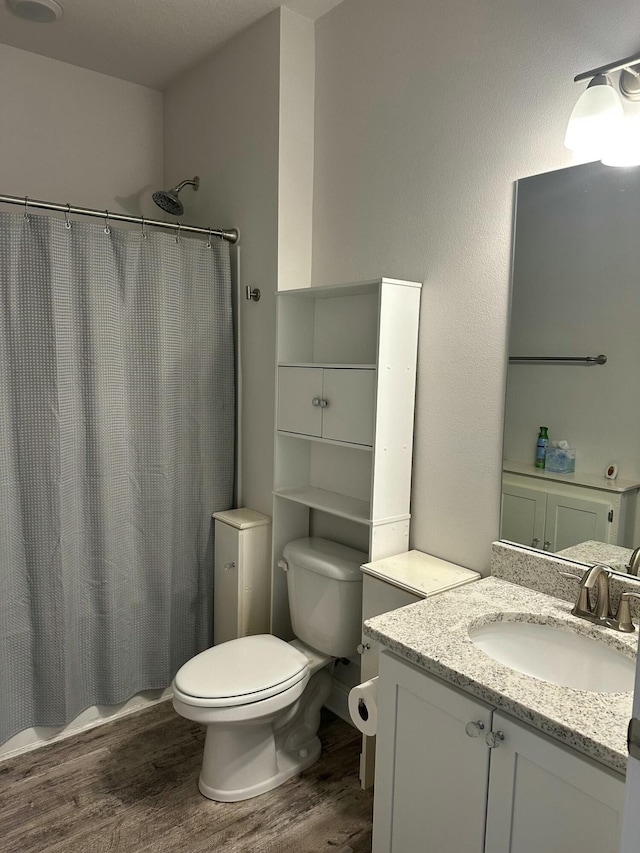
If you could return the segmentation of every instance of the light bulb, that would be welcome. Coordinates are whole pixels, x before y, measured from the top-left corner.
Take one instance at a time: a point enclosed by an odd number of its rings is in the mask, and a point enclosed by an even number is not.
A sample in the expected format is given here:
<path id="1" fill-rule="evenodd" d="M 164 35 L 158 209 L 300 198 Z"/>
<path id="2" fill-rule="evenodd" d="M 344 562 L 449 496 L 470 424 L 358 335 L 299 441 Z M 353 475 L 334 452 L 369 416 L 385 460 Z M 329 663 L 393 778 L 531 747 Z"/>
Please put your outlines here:
<path id="1" fill-rule="evenodd" d="M 640 128 L 636 125 L 633 126 L 626 122 L 621 134 L 607 146 L 600 161 L 605 165 L 615 167 L 631 167 L 640 165 Z"/>
<path id="2" fill-rule="evenodd" d="M 599 75 L 594 78 L 578 100 L 569 119 L 564 143 L 566 147 L 581 154 L 600 156 L 603 151 L 608 150 L 623 131 L 624 121 L 624 112 L 620 97 L 604 75 Z"/>

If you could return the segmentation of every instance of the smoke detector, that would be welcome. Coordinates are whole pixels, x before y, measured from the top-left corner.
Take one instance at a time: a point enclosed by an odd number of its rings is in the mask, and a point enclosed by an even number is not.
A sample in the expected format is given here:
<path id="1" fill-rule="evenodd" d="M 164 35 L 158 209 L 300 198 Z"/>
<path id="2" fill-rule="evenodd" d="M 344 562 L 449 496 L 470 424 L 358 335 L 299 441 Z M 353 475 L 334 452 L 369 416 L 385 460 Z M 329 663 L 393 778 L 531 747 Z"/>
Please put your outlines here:
<path id="1" fill-rule="evenodd" d="M 8 8 L 17 16 L 27 21 L 39 23 L 52 23 L 60 19 L 63 14 L 63 7 L 55 0 L 6 0 Z"/>

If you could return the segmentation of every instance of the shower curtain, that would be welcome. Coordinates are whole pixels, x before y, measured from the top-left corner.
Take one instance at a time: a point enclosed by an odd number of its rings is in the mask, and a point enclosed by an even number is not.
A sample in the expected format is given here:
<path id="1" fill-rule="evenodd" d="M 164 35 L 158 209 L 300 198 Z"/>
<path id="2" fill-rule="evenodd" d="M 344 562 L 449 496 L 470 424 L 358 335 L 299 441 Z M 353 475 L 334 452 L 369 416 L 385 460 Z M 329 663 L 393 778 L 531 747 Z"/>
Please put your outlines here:
<path id="1" fill-rule="evenodd" d="M 231 507 L 234 471 L 234 365 L 229 246 L 219 239 L 205 241 L 84 223 L 71 224 L 48 217 L 0 215 L 0 743 L 27 726 L 62 726 L 90 705 L 120 703 L 143 689 L 167 687 L 180 664 L 211 643 L 213 540 L 211 513 Z"/>

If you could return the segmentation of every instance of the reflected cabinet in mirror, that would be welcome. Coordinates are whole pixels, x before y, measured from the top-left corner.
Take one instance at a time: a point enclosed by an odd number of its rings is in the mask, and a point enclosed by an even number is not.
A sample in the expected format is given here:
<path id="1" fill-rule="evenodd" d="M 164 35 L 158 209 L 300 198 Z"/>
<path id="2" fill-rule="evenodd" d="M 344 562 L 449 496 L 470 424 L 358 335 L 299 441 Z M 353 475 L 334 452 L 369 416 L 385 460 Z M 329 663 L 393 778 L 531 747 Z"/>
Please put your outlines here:
<path id="1" fill-rule="evenodd" d="M 640 544 L 640 318 L 640 169 L 616 169 L 593 163 L 519 180 L 517 188 L 511 319 L 505 414 L 501 538 L 584 562 L 604 561 L 620 571 L 637 570 L 633 549 Z M 545 467 L 536 467 L 537 441 L 541 426 L 548 427 Z"/>

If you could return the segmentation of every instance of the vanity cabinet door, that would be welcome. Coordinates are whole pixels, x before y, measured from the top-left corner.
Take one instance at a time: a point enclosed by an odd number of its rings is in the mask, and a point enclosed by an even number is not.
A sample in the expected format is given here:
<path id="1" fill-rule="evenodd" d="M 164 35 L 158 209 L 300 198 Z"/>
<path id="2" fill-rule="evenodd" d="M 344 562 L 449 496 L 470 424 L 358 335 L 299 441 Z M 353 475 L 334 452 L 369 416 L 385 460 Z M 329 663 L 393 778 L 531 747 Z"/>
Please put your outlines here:
<path id="1" fill-rule="evenodd" d="M 500 538 L 531 547 L 543 548 L 545 540 L 545 517 L 547 502 L 547 494 L 542 490 L 504 483 L 502 493 L 501 530 Z"/>
<path id="2" fill-rule="evenodd" d="M 380 656 L 380 672 L 378 702 L 378 728 L 374 800 L 373 853 L 416 853 L 421 850 L 436 853 L 483 853 L 490 749 L 485 744 L 484 733 L 491 730 L 491 709 L 485 704 L 430 677 L 420 670 L 383 651 Z M 468 734 L 465 729 L 471 722 L 479 725 Z"/>
<path id="3" fill-rule="evenodd" d="M 611 502 L 605 497 L 601 500 L 572 497 L 549 493 L 547 498 L 546 513 L 545 538 L 551 542 L 550 550 L 554 552 L 591 540 L 607 543 L 610 541 L 610 530 L 612 526 L 608 519 L 609 514 L 612 509 Z"/>
<path id="4" fill-rule="evenodd" d="M 619 776 L 508 717 L 496 711 L 493 716 L 493 732 L 503 732 L 504 738 L 497 748 L 492 748 L 485 853 L 617 853 L 624 799 L 624 779 Z"/>

